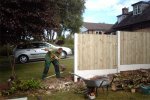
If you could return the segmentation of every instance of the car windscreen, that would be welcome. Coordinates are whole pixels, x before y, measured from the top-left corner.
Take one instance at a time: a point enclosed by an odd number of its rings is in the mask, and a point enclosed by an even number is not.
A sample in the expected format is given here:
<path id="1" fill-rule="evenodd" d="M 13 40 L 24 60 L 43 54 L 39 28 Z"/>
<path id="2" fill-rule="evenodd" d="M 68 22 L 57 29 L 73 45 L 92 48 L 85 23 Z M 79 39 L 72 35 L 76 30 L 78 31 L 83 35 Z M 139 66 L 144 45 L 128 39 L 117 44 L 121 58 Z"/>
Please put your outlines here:
<path id="1" fill-rule="evenodd" d="M 27 47 L 27 44 L 19 44 L 18 46 L 17 44 L 17 49 L 27 49 L 28 45 Z"/>
<path id="2" fill-rule="evenodd" d="M 33 48 L 42 48 L 49 47 L 49 45 L 45 43 L 33 43 L 31 44 L 35 47 Z"/>
<path id="3" fill-rule="evenodd" d="M 51 46 L 45 43 L 30 43 L 28 44 L 21 44 L 17 45 L 17 49 L 24 49 L 37 48 L 45 48 Z"/>

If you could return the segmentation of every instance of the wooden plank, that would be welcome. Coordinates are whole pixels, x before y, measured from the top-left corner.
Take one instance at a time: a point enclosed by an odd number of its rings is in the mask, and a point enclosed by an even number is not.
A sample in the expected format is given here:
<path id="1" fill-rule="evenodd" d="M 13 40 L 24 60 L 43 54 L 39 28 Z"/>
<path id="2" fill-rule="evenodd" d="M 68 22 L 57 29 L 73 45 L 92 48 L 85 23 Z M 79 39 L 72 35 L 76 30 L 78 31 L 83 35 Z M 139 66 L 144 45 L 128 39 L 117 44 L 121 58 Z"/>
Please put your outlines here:
<path id="1" fill-rule="evenodd" d="M 82 47 L 82 69 L 88 69 L 88 65 L 88 61 L 85 60 L 89 60 L 85 58 L 90 56 L 89 55 L 87 52 L 86 48 L 89 42 L 90 41 L 86 41 L 86 36 L 88 36 L 90 34 L 86 35 L 84 34 L 82 38 L 83 40 L 82 44 L 83 42 Z M 87 63 L 85 63 L 86 61 Z"/>
<path id="2" fill-rule="evenodd" d="M 130 33 L 132 34 L 128 33 L 128 45 L 129 43 L 128 48 L 128 64 L 132 64 L 132 44 L 133 46 L 132 41 L 132 35 L 134 34 Z"/>
<path id="3" fill-rule="evenodd" d="M 150 33 L 148 33 L 147 36 L 147 63 L 150 64 Z"/>
<path id="4" fill-rule="evenodd" d="M 143 38 L 143 64 L 146 64 L 147 63 L 146 58 L 147 52 L 146 48 L 147 42 L 146 44 L 147 38 L 146 40 L 147 33 L 144 33 Z"/>
<path id="5" fill-rule="evenodd" d="M 136 49 L 136 42 L 135 44 L 136 38 L 136 33 L 132 33 L 132 42 L 131 43 L 132 47 L 131 45 L 132 51 L 131 55 L 132 53 L 132 60 L 131 58 L 132 62 L 131 64 L 136 64 L 136 58 L 135 60 L 136 56 L 136 51 L 135 53 Z"/>
<path id="6" fill-rule="evenodd" d="M 125 50 L 126 46 L 125 48 L 125 33 L 121 33 L 123 34 L 123 42 L 122 40 L 123 44 L 122 42 L 123 46 L 123 49 L 122 47 L 123 51 L 123 57 L 122 55 L 123 59 L 123 64 L 127 63 L 125 61 L 126 57 L 125 59 L 126 54 L 124 53 L 126 53 Z"/>
<path id="7" fill-rule="evenodd" d="M 123 50 L 124 52 L 124 45 L 123 40 L 124 42 L 124 36 L 123 32 L 120 32 L 120 64 L 123 65 L 124 59 L 123 60 L 124 54 Z M 118 51 L 117 50 L 117 52 L 118 52 Z"/>
<path id="8" fill-rule="evenodd" d="M 103 56 L 102 58 L 103 51 L 102 47 L 103 41 L 102 40 L 102 36 L 100 35 L 98 39 L 99 41 L 98 42 L 98 46 L 99 56 L 98 54 L 99 58 L 98 65 L 99 65 L 99 69 L 101 69 L 103 65 L 102 61 L 103 63 Z"/>
<path id="9" fill-rule="evenodd" d="M 82 63 L 82 57 L 81 59 L 82 49 L 81 51 L 82 47 L 82 35 L 80 34 L 78 34 L 78 61 L 79 61 L 78 65 L 79 63 L 78 68 L 80 70 L 82 66 L 81 67 Z"/>
<path id="10" fill-rule="evenodd" d="M 123 42 L 124 46 L 124 53 L 123 51 L 124 55 L 123 57 L 124 59 L 124 63 L 122 64 L 125 64 L 126 63 L 127 65 L 126 58 L 127 60 L 126 55 L 127 57 L 126 52 L 126 48 L 127 50 L 126 43 L 126 36 L 124 32 L 124 38 Z"/>
<path id="11" fill-rule="evenodd" d="M 93 49 L 95 58 L 94 61 L 94 65 L 96 65 L 92 68 L 97 69 L 99 68 L 98 62 L 99 56 L 98 51 L 99 47 L 98 44 L 99 46 L 98 41 L 99 35 L 95 34 L 97 35 L 94 35 L 93 39 L 94 45 L 93 44 L 94 48 L 94 51 Z"/>
<path id="12" fill-rule="evenodd" d="M 112 69 L 113 67 L 112 58 L 113 60 L 112 49 L 113 51 L 112 47 L 113 41 L 113 36 L 111 35 L 109 35 L 109 63 L 110 61 L 109 65 L 109 69 Z"/>
<path id="13" fill-rule="evenodd" d="M 136 34 L 136 64 L 140 62 L 140 42 L 139 44 L 140 40 L 140 35 L 138 34 Z"/>
<path id="14" fill-rule="evenodd" d="M 118 51 L 117 49 L 118 45 L 117 41 L 118 42 L 117 40 L 117 36 L 115 36 L 114 40 L 115 38 L 114 49 L 113 48 L 115 56 L 114 63 L 115 69 L 117 67 L 118 61 L 117 62 L 118 52 L 117 54 Z"/>
<path id="15" fill-rule="evenodd" d="M 142 32 L 141 33 L 141 38 L 140 36 L 141 40 L 141 45 L 140 43 L 141 51 L 141 55 L 140 60 L 141 62 L 139 63 L 144 64 L 144 51 L 145 47 L 144 42 L 144 34 L 146 33 Z"/>

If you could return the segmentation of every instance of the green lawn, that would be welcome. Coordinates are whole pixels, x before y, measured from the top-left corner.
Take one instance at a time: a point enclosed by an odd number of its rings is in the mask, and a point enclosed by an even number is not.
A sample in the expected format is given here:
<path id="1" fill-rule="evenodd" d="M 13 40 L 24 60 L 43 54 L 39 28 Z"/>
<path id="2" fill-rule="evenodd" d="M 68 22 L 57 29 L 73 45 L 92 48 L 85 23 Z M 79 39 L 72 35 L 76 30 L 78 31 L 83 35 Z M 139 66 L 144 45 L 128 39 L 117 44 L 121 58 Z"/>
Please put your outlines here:
<path id="1" fill-rule="evenodd" d="M 36 79 L 40 79 L 41 77 L 44 66 L 44 62 L 42 61 L 38 61 L 40 62 L 35 62 L 24 64 L 16 64 L 15 71 L 19 79 L 32 79 L 32 78 Z M 122 91 L 112 92 L 114 91 L 109 91 L 108 94 L 105 90 L 104 92 L 100 90 L 98 92 L 98 98 L 97 96 L 96 100 L 149 100 L 150 96 L 150 95 L 144 95 L 140 93 L 134 93 Z M 83 94 L 77 94 L 72 91 L 68 91 L 70 92 L 57 92 L 51 95 L 41 95 L 42 99 L 43 100 L 85 100 Z M 11 74 L 11 69 L 8 63 L 8 61 L 6 57 L 0 57 L 0 82 L 6 82 L 6 81 L 9 77 Z M 64 75 L 62 76 L 69 75 L 68 71 L 69 72 L 73 70 L 73 59 L 62 59 L 61 62 L 62 64 L 66 65 L 67 69 L 62 75 Z M 37 95 L 33 96 L 29 96 L 28 99 L 29 100 L 37 100 Z M 50 75 L 54 74 L 54 69 L 52 65 L 51 67 L 48 75 Z M 39 94 L 38 95 L 39 97 Z"/>
<path id="2" fill-rule="evenodd" d="M 15 72 L 18 78 L 21 79 L 40 79 L 44 68 L 44 61 L 39 61 L 37 62 L 32 62 L 25 64 L 16 64 L 15 68 Z M 9 64 L 8 59 L 5 57 L 0 57 L 0 82 L 8 81 L 6 80 L 10 77 L 11 73 L 11 68 Z M 72 71 L 73 67 L 73 59 L 62 59 L 60 62 L 60 63 L 65 65 L 67 69 L 66 70 L 62 75 L 70 74 L 68 72 Z M 54 74 L 54 70 L 53 65 L 51 65 L 48 75 L 50 75 Z"/>
<path id="3" fill-rule="evenodd" d="M 97 97 L 96 96 L 96 100 L 149 100 L 150 96 L 150 95 L 145 95 L 138 93 L 133 93 L 121 91 L 113 92 L 114 91 L 105 92 L 107 91 L 102 92 L 104 91 L 99 91 L 99 93 Z M 85 100 L 85 98 L 83 94 L 77 94 L 73 92 L 59 92 L 50 96 L 41 96 L 43 100 Z M 35 100 L 37 99 L 36 95 L 35 97 L 29 97 L 28 96 L 29 100 Z M 86 100 L 88 100 L 87 98 Z"/>

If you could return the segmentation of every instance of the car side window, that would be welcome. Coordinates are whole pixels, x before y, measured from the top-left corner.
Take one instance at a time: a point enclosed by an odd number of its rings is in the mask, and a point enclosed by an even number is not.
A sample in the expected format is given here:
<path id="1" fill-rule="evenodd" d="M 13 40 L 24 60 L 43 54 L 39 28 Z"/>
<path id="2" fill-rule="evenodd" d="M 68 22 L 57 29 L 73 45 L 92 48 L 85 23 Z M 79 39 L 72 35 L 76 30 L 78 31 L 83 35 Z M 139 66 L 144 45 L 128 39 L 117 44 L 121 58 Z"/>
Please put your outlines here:
<path id="1" fill-rule="evenodd" d="M 43 43 L 39 43 L 39 48 L 44 48 L 44 44 Z"/>
<path id="2" fill-rule="evenodd" d="M 50 45 L 46 43 L 45 42 L 45 47 L 51 48 L 50 47 L 52 46 Z"/>
<path id="3" fill-rule="evenodd" d="M 44 48 L 49 47 L 49 45 L 45 43 L 32 43 L 32 48 Z"/>
<path id="4" fill-rule="evenodd" d="M 38 44 L 36 43 L 31 43 L 30 48 L 38 48 Z"/>
<path id="5" fill-rule="evenodd" d="M 45 43 L 39 43 L 39 48 L 44 48 L 49 47 L 49 45 Z"/>
<path id="6" fill-rule="evenodd" d="M 27 49 L 27 45 L 25 44 L 19 44 L 17 47 L 17 49 Z"/>

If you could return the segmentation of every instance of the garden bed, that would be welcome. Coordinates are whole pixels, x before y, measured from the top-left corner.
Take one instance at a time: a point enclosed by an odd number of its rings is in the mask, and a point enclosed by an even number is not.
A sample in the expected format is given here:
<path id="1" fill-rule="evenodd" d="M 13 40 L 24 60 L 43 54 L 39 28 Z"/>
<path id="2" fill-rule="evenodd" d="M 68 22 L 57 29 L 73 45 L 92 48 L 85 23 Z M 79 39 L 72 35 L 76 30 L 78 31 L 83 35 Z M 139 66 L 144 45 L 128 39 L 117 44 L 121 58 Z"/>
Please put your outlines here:
<path id="1" fill-rule="evenodd" d="M 69 75 L 64 78 L 60 79 L 54 78 L 56 77 L 48 78 L 45 80 L 41 81 L 42 86 L 40 88 L 36 89 L 31 89 L 23 91 L 17 91 L 9 95 L 4 95 L 3 97 L 1 93 L 1 98 L 4 98 L 21 97 L 27 96 L 36 97 L 38 98 L 44 95 L 48 95 L 50 96 L 61 92 L 62 93 L 69 92 L 67 93 L 76 94 L 80 94 L 84 95 L 84 91 L 83 91 L 86 87 L 84 83 L 84 81 L 80 81 L 75 83 L 76 82 L 73 82 L 71 74 L 69 77 Z M 143 92 L 139 90 L 141 85 L 145 85 L 150 83 L 150 69 L 139 69 L 141 70 L 125 71 L 119 73 L 113 74 L 107 76 L 111 83 L 111 79 L 112 81 L 113 77 L 115 77 L 111 85 L 111 89 L 114 91 L 117 91 L 122 90 L 126 92 L 131 90 L 131 88 L 135 86 L 136 87 L 136 91 L 134 92 Z M 92 78 L 94 79 L 98 78 L 100 79 L 104 77 L 102 76 L 96 76 Z M 113 87 L 114 86 L 116 87 Z M 100 93 L 100 90 L 99 91 Z"/>

